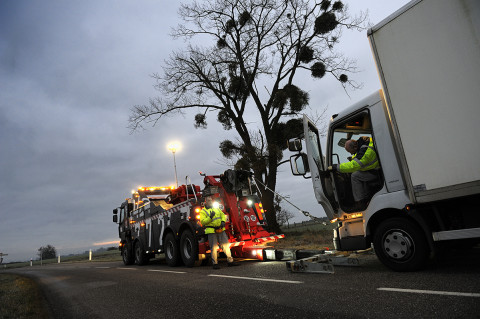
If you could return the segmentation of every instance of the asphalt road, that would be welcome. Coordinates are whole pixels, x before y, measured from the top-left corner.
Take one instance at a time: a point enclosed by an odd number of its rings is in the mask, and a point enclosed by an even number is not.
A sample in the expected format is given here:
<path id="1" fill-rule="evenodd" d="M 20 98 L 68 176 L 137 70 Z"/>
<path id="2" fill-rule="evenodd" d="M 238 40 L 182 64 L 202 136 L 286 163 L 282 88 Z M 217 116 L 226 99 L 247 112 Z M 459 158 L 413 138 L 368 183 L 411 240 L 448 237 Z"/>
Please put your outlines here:
<path id="1" fill-rule="evenodd" d="M 480 318 L 480 246 L 465 255 L 453 253 L 438 262 L 433 262 L 427 270 L 413 273 L 397 273 L 389 270 L 379 263 L 373 255 L 361 256 L 359 267 L 335 267 L 335 274 L 292 273 L 286 270 L 285 262 L 242 261 L 240 267 L 226 267 L 225 261 L 221 270 L 214 270 L 209 266 L 189 268 L 181 267 L 169 268 L 161 258 L 146 266 L 125 266 L 119 262 L 100 263 L 96 262 L 37 266 L 7 271 L 19 273 L 36 278 L 44 291 L 54 318 L 57 318 L 283 318 Z"/>

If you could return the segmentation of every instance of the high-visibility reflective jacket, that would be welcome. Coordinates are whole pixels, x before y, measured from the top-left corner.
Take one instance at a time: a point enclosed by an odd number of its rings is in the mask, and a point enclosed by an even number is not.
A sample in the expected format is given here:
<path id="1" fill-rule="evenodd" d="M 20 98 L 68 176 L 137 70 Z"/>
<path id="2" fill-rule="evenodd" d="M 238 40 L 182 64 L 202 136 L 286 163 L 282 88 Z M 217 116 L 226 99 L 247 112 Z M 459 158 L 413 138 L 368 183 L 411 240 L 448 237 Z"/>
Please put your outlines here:
<path id="1" fill-rule="evenodd" d="M 205 207 L 201 210 L 200 215 L 200 221 L 202 225 L 205 229 L 205 234 L 215 233 L 215 229 L 220 229 L 225 230 L 225 227 L 222 228 L 220 227 L 222 222 L 226 222 L 226 217 L 222 210 L 218 208 L 209 208 Z M 210 219 L 210 214 L 212 211 L 216 213 L 215 214 L 212 219 L 211 217 Z"/>
<path id="2" fill-rule="evenodd" d="M 342 173 L 351 173 L 357 171 L 366 171 L 377 168 L 380 166 L 377 155 L 373 146 L 373 138 L 363 136 L 357 141 L 358 145 L 358 151 L 353 157 L 351 161 L 346 163 L 342 163 L 336 168 Z"/>

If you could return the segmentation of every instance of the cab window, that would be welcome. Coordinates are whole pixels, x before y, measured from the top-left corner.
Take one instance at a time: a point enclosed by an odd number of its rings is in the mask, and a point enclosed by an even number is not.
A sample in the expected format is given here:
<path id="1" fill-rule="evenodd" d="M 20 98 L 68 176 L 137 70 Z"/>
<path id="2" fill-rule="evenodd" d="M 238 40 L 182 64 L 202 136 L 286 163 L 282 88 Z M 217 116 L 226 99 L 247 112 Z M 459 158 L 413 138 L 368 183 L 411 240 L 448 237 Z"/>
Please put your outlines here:
<path id="1" fill-rule="evenodd" d="M 375 140 L 372 134 L 372 128 L 369 113 L 365 111 L 336 125 L 333 130 L 331 135 L 330 148 L 327 152 L 327 165 L 332 165 L 350 162 L 353 155 L 345 150 L 345 143 L 349 140 L 358 140 L 362 137 L 368 137 L 372 138 L 375 145 Z M 358 200 L 356 203 L 353 196 L 351 177 L 353 173 L 342 173 L 338 171 L 333 173 L 333 182 L 335 186 L 338 202 L 343 211 L 350 212 L 357 211 L 366 209 L 368 202 L 373 196 L 377 192 L 382 188 L 384 181 L 380 168 L 374 172 L 378 173 L 378 179 L 364 183 L 368 190 L 368 197 L 362 203 L 363 207 L 358 207 Z"/>

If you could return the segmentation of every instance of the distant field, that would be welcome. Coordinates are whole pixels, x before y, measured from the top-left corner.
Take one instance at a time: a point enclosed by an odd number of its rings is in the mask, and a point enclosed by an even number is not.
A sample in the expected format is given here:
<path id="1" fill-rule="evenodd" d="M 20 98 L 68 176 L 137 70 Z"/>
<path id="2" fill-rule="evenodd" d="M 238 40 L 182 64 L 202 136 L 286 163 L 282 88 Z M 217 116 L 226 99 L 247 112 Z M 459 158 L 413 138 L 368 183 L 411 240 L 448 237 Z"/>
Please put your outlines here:
<path id="1" fill-rule="evenodd" d="M 110 250 L 112 251 L 94 252 L 92 254 L 92 258 L 91 262 L 112 261 L 121 261 L 122 259 L 118 250 Z M 60 262 L 63 263 L 82 262 L 89 261 L 89 253 L 85 254 L 81 254 L 72 256 L 60 257 Z M 3 264 L 2 268 L 6 269 L 11 268 L 27 267 L 31 265 L 29 261 L 25 262 Z M 58 257 L 53 259 L 47 259 L 42 261 L 38 260 L 32 261 L 33 265 L 48 264 L 58 263 Z"/>
<path id="2" fill-rule="evenodd" d="M 276 248 L 285 248 L 308 249 L 318 250 L 325 249 L 333 249 L 333 230 L 336 226 L 336 223 L 332 224 L 328 223 L 325 225 L 321 223 L 306 223 L 304 224 L 297 224 L 293 227 L 289 228 L 285 226 L 281 228 L 283 233 L 285 234 L 285 237 L 272 245 Z"/>
<path id="3" fill-rule="evenodd" d="M 284 233 L 300 233 L 309 231 L 312 232 L 316 232 L 333 231 L 333 230 L 337 225 L 337 223 L 333 223 L 326 222 L 325 225 L 322 223 L 318 223 L 307 222 L 303 223 L 296 223 L 289 226 L 287 225 L 282 226 L 281 228 Z"/>

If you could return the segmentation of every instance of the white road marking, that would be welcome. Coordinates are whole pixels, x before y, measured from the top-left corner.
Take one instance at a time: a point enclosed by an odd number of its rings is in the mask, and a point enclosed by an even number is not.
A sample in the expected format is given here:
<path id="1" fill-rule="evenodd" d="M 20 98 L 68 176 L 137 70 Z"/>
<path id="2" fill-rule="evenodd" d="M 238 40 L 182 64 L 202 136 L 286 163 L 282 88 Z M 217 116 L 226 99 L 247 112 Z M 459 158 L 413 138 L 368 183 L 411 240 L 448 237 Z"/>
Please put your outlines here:
<path id="1" fill-rule="evenodd" d="M 304 283 L 301 281 L 297 281 L 281 280 L 264 278 L 260 278 L 244 277 L 235 276 L 219 275 L 218 275 L 211 274 L 207 276 L 219 277 L 237 279 L 250 280 L 261 281 L 276 282 L 283 283 L 300 284 Z"/>
<path id="2" fill-rule="evenodd" d="M 117 269 L 128 270 L 138 270 L 135 268 L 129 268 L 121 267 L 117 267 Z"/>
<path id="3" fill-rule="evenodd" d="M 160 270 L 154 270 L 152 269 L 147 271 L 155 272 L 159 272 L 172 273 L 183 274 L 187 272 L 174 271 Z"/>
<path id="4" fill-rule="evenodd" d="M 426 294 L 447 295 L 454 296 L 471 297 L 480 297 L 480 293 L 468 293 L 456 292 L 442 291 L 422 290 L 409 289 L 389 288 L 379 288 L 376 290 L 387 291 L 397 292 L 412 293 Z"/>
<path id="5" fill-rule="evenodd" d="M 101 269 L 108 269 L 111 267 L 96 267 L 94 268 Z"/>

